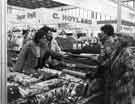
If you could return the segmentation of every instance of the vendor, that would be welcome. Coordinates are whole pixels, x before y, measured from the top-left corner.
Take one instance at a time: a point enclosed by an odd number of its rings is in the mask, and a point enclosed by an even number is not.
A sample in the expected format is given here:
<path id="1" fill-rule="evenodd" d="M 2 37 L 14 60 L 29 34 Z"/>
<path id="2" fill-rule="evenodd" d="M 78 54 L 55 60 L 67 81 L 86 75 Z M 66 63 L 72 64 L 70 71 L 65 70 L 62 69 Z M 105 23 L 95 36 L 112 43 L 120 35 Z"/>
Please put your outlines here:
<path id="1" fill-rule="evenodd" d="M 14 67 L 14 71 L 18 72 L 22 72 L 26 74 L 32 74 L 37 72 L 39 68 L 42 68 L 45 64 L 45 62 L 49 56 L 50 55 L 52 55 L 54 57 L 60 56 L 54 53 L 56 52 L 54 52 L 49 49 L 47 37 L 49 35 L 47 35 L 49 31 L 54 31 L 54 30 L 46 26 L 45 26 L 36 32 L 34 37 L 33 40 L 28 41 L 24 46 L 21 51 L 19 55 L 18 60 L 15 66 Z"/>

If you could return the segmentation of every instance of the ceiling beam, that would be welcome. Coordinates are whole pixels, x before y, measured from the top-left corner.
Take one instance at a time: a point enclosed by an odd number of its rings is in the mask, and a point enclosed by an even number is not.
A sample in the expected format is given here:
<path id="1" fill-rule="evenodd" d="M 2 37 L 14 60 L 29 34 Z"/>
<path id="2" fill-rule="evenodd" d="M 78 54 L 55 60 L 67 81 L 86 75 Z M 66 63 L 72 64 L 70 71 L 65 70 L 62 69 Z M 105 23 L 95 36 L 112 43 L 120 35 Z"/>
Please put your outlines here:
<path id="1" fill-rule="evenodd" d="M 50 8 L 62 6 L 66 6 L 66 4 L 61 3 L 51 0 L 7 0 L 8 5 L 20 6 L 21 7 L 32 9 L 43 7 L 46 8 Z"/>
<path id="2" fill-rule="evenodd" d="M 123 0 L 120 2 L 128 2 L 135 1 L 135 0 Z"/>

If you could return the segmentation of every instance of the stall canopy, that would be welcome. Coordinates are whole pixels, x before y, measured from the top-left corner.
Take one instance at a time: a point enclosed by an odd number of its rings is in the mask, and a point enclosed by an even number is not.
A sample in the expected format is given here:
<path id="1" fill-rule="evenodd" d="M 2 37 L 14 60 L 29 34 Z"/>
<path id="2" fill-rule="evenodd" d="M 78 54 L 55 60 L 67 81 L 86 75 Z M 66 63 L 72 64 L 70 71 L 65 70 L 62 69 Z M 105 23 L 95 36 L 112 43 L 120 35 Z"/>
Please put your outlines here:
<path id="1" fill-rule="evenodd" d="M 34 9 L 43 7 L 48 8 L 57 7 L 62 6 L 66 6 L 66 4 L 57 2 L 52 0 L 7 0 L 9 6 L 10 5 L 17 6 L 25 8 Z"/>

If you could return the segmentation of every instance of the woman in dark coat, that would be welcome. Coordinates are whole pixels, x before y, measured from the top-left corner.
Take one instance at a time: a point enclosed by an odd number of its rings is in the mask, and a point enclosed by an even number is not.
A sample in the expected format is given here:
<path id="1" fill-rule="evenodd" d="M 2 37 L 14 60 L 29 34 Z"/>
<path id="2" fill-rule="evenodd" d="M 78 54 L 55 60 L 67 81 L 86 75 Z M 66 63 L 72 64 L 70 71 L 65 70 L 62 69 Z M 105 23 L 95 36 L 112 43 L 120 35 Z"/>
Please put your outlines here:
<path id="1" fill-rule="evenodd" d="M 135 63 L 134 65 L 135 60 L 135 56 L 133 53 L 135 49 L 134 45 L 131 43 L 134 43 L 133 39 L 129 37 L 130 36 L 124 37 L 122 34 L 121 37 L 115 34 L 114 33 L 113 27 L 110 25 L 105 25 L 101 28 L 102 34 L 103 32 L 102 36 L 104 36 L 102 39 L 102 43 L 104 47 L 105 51 L 105 55 L 102 61 L 101 60 L 102 64 L 103 68 L 102 68 L 104 71 L 104 77 L 105 85 L 104 83 L 105 93 L 105 104 L 131 104 L 133 85 L 134 80 L 135 76 Z"/>

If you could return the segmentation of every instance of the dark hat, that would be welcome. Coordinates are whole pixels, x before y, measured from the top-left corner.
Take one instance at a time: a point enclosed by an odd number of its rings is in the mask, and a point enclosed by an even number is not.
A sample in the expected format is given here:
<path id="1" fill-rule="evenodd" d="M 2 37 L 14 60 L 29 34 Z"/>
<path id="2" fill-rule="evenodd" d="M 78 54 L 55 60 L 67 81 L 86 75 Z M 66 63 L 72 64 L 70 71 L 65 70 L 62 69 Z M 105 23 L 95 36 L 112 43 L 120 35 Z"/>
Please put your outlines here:
<path id="1" fill-rule="evenodd" d="M 105 25 L 100 28 L 101 32 L 102 31 L 106 34 L 110 36 L 113 35 L 114 35 L 114 27 L 112 25 L 108 24 Z"/>
<path id="2" fill-rule="evenodd" d="M 28 30 L 23 30 L 22 33 L 23 35 L 28 33 L 30 31 Z"/>
<path id="3" fill-rule="evenodd" d="M 66 33 L 67 36 L 72 36 L 74 34 L 70 33 Z"/>
<path id="4" fill-rule="evenodd" d="M 54 32 L 56 32 L 56 30 L 47 26 L 44 26 L 37 31 L 40 31 L 48 33 L 49 31 Z"/>

